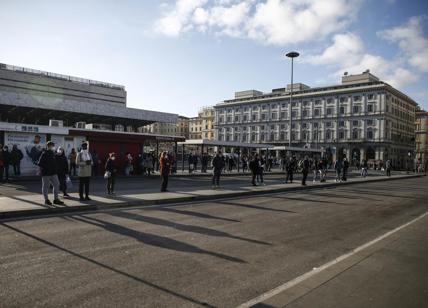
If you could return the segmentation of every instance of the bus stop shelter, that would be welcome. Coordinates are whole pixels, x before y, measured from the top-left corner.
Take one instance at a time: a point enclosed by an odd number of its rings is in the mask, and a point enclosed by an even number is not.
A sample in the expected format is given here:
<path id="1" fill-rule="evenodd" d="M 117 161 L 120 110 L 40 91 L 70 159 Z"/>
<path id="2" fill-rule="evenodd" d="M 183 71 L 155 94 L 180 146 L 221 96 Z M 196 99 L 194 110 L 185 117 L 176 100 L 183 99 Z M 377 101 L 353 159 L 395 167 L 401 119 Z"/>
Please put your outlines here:
<path id="1" fill-rule="evenodd" d="M 238 158 L 237 167 L 238 173 L 240 170 L 240 161 L 241 149 L 245 148 L 258 150 L 262 149 L 267 151 L 275 146 L 269 144 L 251 143 L 246 143 L 227 141 L 222 141 L 202 139 L 195 139 L 193 140 L 187 140 L 183 142 L 178 142 L 177 145 L 183 147 L 181 152 L 182 156 L 182 171 L 184 171 L 185 149 L 186 146 L 195 146 L 200 149 L 200 154 L 203 155 L 205 149 L 209 147 L 226 148 L 230 148 L 237 149 Z"/>

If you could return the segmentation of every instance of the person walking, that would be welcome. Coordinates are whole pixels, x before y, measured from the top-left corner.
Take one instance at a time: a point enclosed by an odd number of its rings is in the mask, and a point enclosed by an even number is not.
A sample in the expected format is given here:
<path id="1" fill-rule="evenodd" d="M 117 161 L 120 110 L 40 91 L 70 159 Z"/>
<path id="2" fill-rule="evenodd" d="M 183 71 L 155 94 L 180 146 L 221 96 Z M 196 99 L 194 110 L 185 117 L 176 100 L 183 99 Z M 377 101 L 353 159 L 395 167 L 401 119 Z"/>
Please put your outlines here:
<path id="1" fill-rule="evenodd" d="M 19 149 L 18 149 L 17 145 L 13 145 L 13 147 L 11 153 L 11 162 L 13 167 L 14 173 L 15 176 L 19 176 L 21 173 L 21 167 L 20 169 L 21 162 L 23 158 L 23 154 L 21 150 Z"/>
<path id="2" fill-rule="evenodd" d="M 93 171 L 92 175 L 97 178 L 99 170 L 99 166 L 101 162 L 99 158 L 99 156 L 97 152 L 95 151 L 94 150 L 92 154 L 91 154 L 93 162 L 93 166 L 92 167 Z"/>
<path id="3" fill-rule="evenodd" d="M 67 192 L 67 176 L 69 172 L 68 162 L 64 152 L 64 149 L 62 147 L 58 147 L 58 148 L 55 155 L 55 160 L 57 167 L 57 172 L 59 183 L 59 190 L 63 192 L 63 196 L 65 197 L 69 197 L 68 193 Z"/>
<path id="4" fill-rule="evenodd" d="M 391 177 L 391 172 L 392 166 L 391 161 L 389 158 L 386 162 L 385 166 L 386 168 L 386 175 L 389 177 Z"/>
<path id="5" fill-rule="evenodd" d="M 257 183 L 261 183 L 261 185 L 265 185 L 263 175 L 264 177 L 264 173 L 266 165 L 266 161 L 263 156 L 258 156 L 257 162 L 258 160 L 257 169 L 257 173 L 256 175 Z"/>
<path id="6" fill-rule="evenodd" d="M 107 180 L 107 185 L 106 187 L 108 196 L 109 195 L 115 195 L 115 183 L 117 171 L 115 153 L 113 152 L 108 154 L 110 155 L 109 156 L 105 164 L 105 176 L 104 176 Z"/>
<path id="7" fill-rule="evenodd" d="M 168 179 L 170 172 L 171 165 L 167 152 L 163 152 L 161 155 L 159 162 L 160 168 L 160 172 L 162 179 L 161 188 L 161 192 L 167 192 L 168 180 Z"/>
<path id="8" fill-rule="evenodd" d="M 311 168 L 312 166 L 313 176 L 313 183 L 315 183 L 318 178 L 318 176 L 319 176 L 321 180 L 321 174 L 320 170 L 321 162 L 316 158 L 315 158 L 312 163 Z"/>
<path id="9" fill-rule="evenodd" d="M 251 160 L 249 164 L 249 168 L 251 172 L 252 178 L 252 184 L 253 186 L 257 186 L 256 182 L 256 178 L 258 171 L 259 165 L 259 161 L 258 154 L 255 154 L 253 158 Z"/>
<path id="10" fill-rule="evenodd" d="M 52 203 L 49 199 L 48 194 L 50 186 L 51 184 L 53 187 L 53 191 L 54 197 L 53 204 L 58 205 L 65 205 L 59 198 L 59 186 L 58 171 L 56 162 L 55 158 L 54 149 L 55 144 L 51 141 L 49 141 L 45 150 L 43 150 L 38 162 L 38 165 L 40 169 L 40 173 L 42 178 L 42 191 L 45 201 L 45 205 L 52 205 Z"/>
<path id="11" fill-rule="evenodd" d="M 206 173 L 207 172 L 208 160 L 208 156 L 205 152 L 202 156 L 201 161 L 202 168 L 201 171 L 202 173 Z"/>
<path id="12" fill-rule="evenodd" d="M 145 159 L 145 169 L 148 176 L 150 176 L 153 171 L 153 156 L 149 154 L 148 154 Z"/>
<path id="13" fill-rule="evenodd" d="M 345 156 L 343 160 L 343 166 L 342 175 L 342 179 L 343 181 L 347 181 L 347 176 L 349 168 L 349 162 L 346 156 Z"/>
<path id="14" fill-rule="evenodd" d="M 225 167 L 225 163 L 221 152 L 219 150 L 216 155 L 213 159 L 212 161 L 213 175 L 212 181 L 213 189 L 216 189 L 220 187 L 220 179 L 221 173 L 224 167 Z"/>
<path id="15" fill-rule="evenodd" d="M 127 153 L 125 159 L 125 164 L 124 162 L 125 168 L 125 174 L 126 176 L 130 176 L 133 171 L 133 158 L 131 154 L 132 153 Z"/>
<path id="16" fill-rule="evenodd" d="M 8 146 L 5 145 L 2 151 L 2 155 L 4 174 L 4 182 L 9 182 L 9 169 L 11 161 L 11 155 L 9 151 Z"/>
<path id="17" fill-rule="evenodd" d="M 89 146 L 87 142 L 84 142 L 81 147 L 81 151 L 77 154 L 76 159 L 76 165 L 78 166 L 79 186 L 79 193 L 80 201 L 90 201 L 89 195 L 90 179 L 92 173 L 92 169 L 93 161 L 91 155 L 89 151 Z"/>
<path id="18" fill-rule="evenodd" d="M 334 167 L 336 173 L 336 177 L 335 182 L 341 182 L 342 180 L 341 176 L 343 168 L 343 164 L 341 160 L 339 159 L 338 158 L 335 162 Z"/>
<path id="19" fill-rule="evenodd" d="M 308 157 L 307 154 L 304 158 L 304 160 L 302 162 L 302 185 L 305 186 L 306 186 L 306 182 L 310 167 L 310 162 Z"/>
<path id="20" fill-rule="evenodd" d="M 73 147 L 68 157 L 70 163 L 69 164 L 69 169 L 70 175 L 75 176 L 77 175 L 76 160 L 77 154 L 75 149 Z"/>

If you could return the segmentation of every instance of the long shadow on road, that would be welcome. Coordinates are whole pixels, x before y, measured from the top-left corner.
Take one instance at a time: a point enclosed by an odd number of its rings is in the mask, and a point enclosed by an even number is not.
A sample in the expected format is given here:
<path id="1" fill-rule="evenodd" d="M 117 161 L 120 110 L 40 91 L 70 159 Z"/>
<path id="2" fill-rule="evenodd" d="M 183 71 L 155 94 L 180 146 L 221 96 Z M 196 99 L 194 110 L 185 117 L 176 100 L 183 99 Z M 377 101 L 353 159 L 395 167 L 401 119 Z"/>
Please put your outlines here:
<path id="1" fill-rule="evenodd" d="M 120 270 L 85 256 L 65 248 L 43 239 L 35 235 L 31 234 L 19 229 L 9 225 L 5 223 L 0 223 L 0 225 L 5 227 L 20 234 L 24 235 L 32 239 L 40 242 L 48 246 L 50 246 L 78 258 L 116 273 L 153 288 L 160 291 L 164 292 L 176 297 L 204 307 L 216 307 L 200 301 L 166 288 L 153 283 L 149 281 Z"/>

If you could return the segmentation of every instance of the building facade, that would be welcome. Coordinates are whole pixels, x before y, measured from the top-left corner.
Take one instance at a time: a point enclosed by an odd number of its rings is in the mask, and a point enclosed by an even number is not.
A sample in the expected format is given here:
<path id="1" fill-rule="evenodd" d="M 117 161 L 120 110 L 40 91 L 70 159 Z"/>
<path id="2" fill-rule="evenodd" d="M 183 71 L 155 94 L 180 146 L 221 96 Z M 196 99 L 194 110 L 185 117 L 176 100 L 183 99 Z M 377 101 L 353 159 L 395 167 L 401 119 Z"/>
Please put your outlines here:
<path id="1" fill-rule="evenodd" d="M 420 166 L 426 171 L 428 166 L 428 112 L 424 110 L 418 110 L 416 113 L 416 143 L 415 160 L 417 167 Z"/>
<path id="2" fill-rule="evenodd" d="M 346 155 L 355 164 L 364 159 L 374 163 L 391 159 L 396 168 L 405 168 L 407 153 L 415 147 L 415 116 L 417 103 L 406 95 L 366 71 L 358 75 L 343 75 L 341 84 L 333 86 L 313 88 L 298 83 L 293 85 L 293 99 L 290 106 L 290 93 L 291 87 L 275 89 L 268 93 L 252 90 L 235 93 L 235 98 L 221 102 L 215 106 L 215 138 L 221 141 L 234 141 L 280 145 L 288 145 L 290 136 L 292 145 L 297 147 L 324 148 L 330 160 Z"/>
<path id="3" fill-rule="evenodd" d="M 189 139 L 201 139 L 214 140 L 215 137 L 214 126 L 215 111 L 213 107 L 204 107 L 198 112 L 198 116 L 193 118 L 189 118 Z"/>

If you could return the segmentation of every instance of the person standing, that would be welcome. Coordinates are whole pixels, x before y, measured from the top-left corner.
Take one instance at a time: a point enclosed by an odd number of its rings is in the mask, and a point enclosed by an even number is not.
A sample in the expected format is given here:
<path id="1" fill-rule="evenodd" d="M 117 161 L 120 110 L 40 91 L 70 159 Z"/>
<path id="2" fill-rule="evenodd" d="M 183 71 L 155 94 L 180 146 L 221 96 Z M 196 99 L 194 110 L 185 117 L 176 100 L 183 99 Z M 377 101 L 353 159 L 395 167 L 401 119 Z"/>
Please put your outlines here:
<path id="1" fill-rule="evenodd" d="M 341 182 L 342 180 L 341 176 L 343 167 L 343 164 L 341 160 L 339 159 L 337 159 L 334 165 L 334 168 L 336 172 L 336 177 L 335 182 Z"/>
<path id="2" fill-rule="evenodd" d="M 89 146 L 87 142 L 84 142 L 81 147 L 81 151 L 77 154 L 76 161 L 76 165 L 78 166 L 79 186 L 79 193 L 80 201 L 90 201 L 89 194 L 90 179 L 92 172 L 92 167 L 93 163 L 91 155 L 89 152 Z"/>
<path id="3" fill-rule="evenodd" d="M 321 164 L 317 157 L 313 161 L 312 165 L 313 175 L 313 183 L 315 183 L 318 177 L 319 174 L 321 179 L 320 166 Z"/>
<path id="4" fill-rule="evenodd" d="M 391 172 L 392 166 L 391 161 L 389 158 L 386 162 L 386 173 L 388 177 L 391 177 Z"/>
<path id="5" fill-rule="evenodd" d="M 168 179 L 170 172 L 171 165 L 167 152 L 162 152 L 159 162 L 160 168 L 160 172 L 162 179 L 161 188 L 161 192 L 167 192 L 168 180 Z"/>
<path id="6" fill-rule="evenodd" d="M 343 160 L 343 166 L 342 179 L 343 181 L 347 181 L 347 175 L 349 167 L 349 162 L 347 158 L 346 159 L 346 155 Z"/>
<path id="7" fill-rule="evenodd" d="M 75 149 L 73 147 L 71 151 L 71 152 L 68 157 L 70 164 L 70 165 L 69 169 L 70 175 L 76 176 L 77 175 L 76 170 L 76 160 L 77 154 Z"/>
<path id="8" fill-rule="evenodd" d="M 98 153 L 95 151 L 94 150 L 92 154 L 93 166 L 93 176 L 97 177 L 98 175 L 100 161 Z"/>
<path id="9" fill-rule="evenodd" d="M 21 162 L 23 158 L 23 154 L 21 150 L 19 149 L 18 149 L 17 145 L 13 145 L 13 147 L 11 153 L 11 162 L 13 167 L 14 173 L 15 176 L 19 176 L 21 173 L 21 167 L 20 169 Z"/>
<path id="10" fill-rule="evenodd" d="M 261 183 L 261 185 L 265 185 L 264 183 L 264 179 L 263 177 L 266 164 L 266 161 L 263 156 L 262 156 L 257 159 L 258 162 L 257 167 L 257 172 L 256 179 L 257 177 L 257 182 Z"/>
<path id="11" fill-rule="evenodd" d="M 55 155 L 55 160 L 57 167 L 57 172 L 59 183 L 59 189 L 63 192 L 63 196 L 66 197 L 70 197 L 67 193 L 67 176 L 69 172 L 68 163 L 67 159 L 64 152 L 64 149 L 60 147 L 59 146 Z"/>
<path id="12" fill-rule="evenodd" d="M 49 199 L 48 194 L 50 186 L 51 184 L 53 187 L 53 191 L 54 197 L 53 204 L 58 205 L 65 205 L 59 198 L 59 186 L 58 171 L 56 162 L 55 158 L 54 149 L 55 144 L 50 140 L 47 144 L 47 149 L 43 150 L 38 162 L 38 165 L 40 169 L 40 173 L 42 177 L 42 191 L 45 201 L 45 205 L 52 205 L 52 203 Z"/>
<path id="13" fill-rule="evenodd" d="M 306 155 L 302 163 L 302 185 L 305 186 L 306 186 L 306 182 L 310 167 L 310 162 L 308 156 Z"/>
<path id="14" fill-rule="evenodd" d="M 11 161 L 11 155 L 9 151 L 8 146 L 5 145 L 2 151 L 4 171 L 4 178 L 5 176 L 4 182 L 9 182 L 9 169 Z"/>
<path id="15" fill-rule="evenodd" d="M 286 172 L 286 178 L 285 183 L 289 183 L 287 182 L 293 183 L 293 177 L 295 166 L 295 160 L 294 155 L 293 157 L 289 157 L 289 158 L 285 164 Z"/>
<path id="16" fill-rule="evenodd" d="M 258 154 L 255 154 L 253 158 L 251 160 L 249 164 L 249 168 L 251 172 L 252 178 L 252 184 L 253 186 L 257 186 L 256 181 L 255 183 L 258 170 L 259 163 Z"/>
<path id="17" fill-rule="evenodd" d="M 213 189 L 215 189 L 219 188 L 220 179 L 221 173 L 224 167 L 225 167 L 225 163 L 221 152 L 219 150 L 216 155 L 213 159 L 212 161 L 213 175 L 212 181 Z"/>
<path id="18" fill-rule="evenodd" d="M 107 174 L 107 194 L 110 195 L 115 195 L 115 189 L 114 191 L 115 186 L 115 182 L 117 171 L 117 169 L 115 159 L 115 153 L 109 153 L 109 156 L 106 162 L 105 167 L 105 171 Z"/>
<path id="19" fill-rule="evenodd" d="M 368 172 L 368 164 L 367 160 L 363 160 L 362 164 L 361 175 L 364 179 L 367 176 Z"/>

